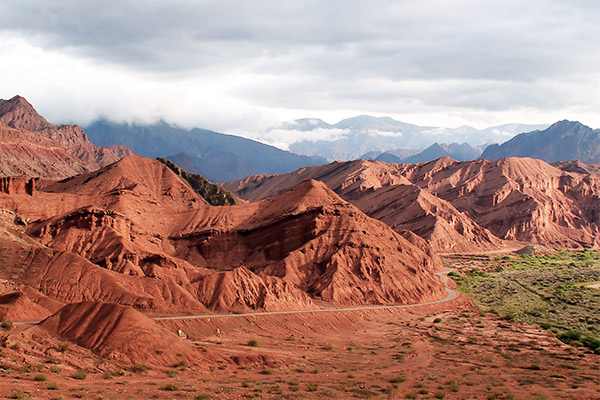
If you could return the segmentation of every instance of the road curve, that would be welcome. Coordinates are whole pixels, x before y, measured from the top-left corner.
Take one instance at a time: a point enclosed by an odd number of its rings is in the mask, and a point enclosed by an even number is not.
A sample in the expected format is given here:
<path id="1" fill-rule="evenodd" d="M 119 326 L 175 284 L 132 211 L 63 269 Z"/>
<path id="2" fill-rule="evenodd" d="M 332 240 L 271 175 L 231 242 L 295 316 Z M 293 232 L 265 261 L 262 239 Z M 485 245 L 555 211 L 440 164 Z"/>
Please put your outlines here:
<path id="1" fill-rule="evenodd" d="M 158 321 L 163 320 L 176 320 L 197 319 L 220 318 L 229 318 L 255 316 L 276 315 L 286 315 L 312 313 L 327 312 L 370 310 L 401 308 L 409 308 L 443 303 L 453 299 L 457 296 L 457 292 L 446 287 L 447 295 L 445 298 L 429 302 L 422 303 L 395 305 L 381 305 L 331 308 L 324 308 L 308 310 L 270 311 L 272 312 L 257 312 L 234 314 L 206 314 L 183 316 L 176 316 L 154 317 L 153 319 Z M 447 275 L 452 269 L 447 268 L 443 271 L 435 273 L 440 277 L 441 281 L 445 284 L 448 278 Z M 19 325 L 37 325 L 42 321 L 20 321 L 13 323 Z"/>

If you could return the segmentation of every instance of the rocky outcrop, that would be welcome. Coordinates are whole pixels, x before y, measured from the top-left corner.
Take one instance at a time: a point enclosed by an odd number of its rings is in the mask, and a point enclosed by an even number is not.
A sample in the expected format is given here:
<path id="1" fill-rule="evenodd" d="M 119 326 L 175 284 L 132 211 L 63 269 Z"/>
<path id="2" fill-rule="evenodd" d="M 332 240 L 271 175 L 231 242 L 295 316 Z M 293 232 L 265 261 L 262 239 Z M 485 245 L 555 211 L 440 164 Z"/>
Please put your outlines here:
<path id="1" fill-rule="evenodd" d="M 92 144 L 83 130 L 75 125 L 53 125 L 41 116 L 37 112 L 25 99 L 17 95 L 9 100 L 0 100 L 0 175 L 25 175 L 53 179 L 60 179 L 89 171 L 93 171 L 123 158 L 135 154 L 129 148 L 122 146 L 99 147 Z"/>
<path id="2" fill-rule="evenodd" d="M 20 176 L 18 177 L 12 176 L 10 177 L 0 177 L 0 192 L 10 195 L 19 194 L 27 194 L 33 197 L 35 190 L 35 183 L 36 179 L 27 177 Z"/>

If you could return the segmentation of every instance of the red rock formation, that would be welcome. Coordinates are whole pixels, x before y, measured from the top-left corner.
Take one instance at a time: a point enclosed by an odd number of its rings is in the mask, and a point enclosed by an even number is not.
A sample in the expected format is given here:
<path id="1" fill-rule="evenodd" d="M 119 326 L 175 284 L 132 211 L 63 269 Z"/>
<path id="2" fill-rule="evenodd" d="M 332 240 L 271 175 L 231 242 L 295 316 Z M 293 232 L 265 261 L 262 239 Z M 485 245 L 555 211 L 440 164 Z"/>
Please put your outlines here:
<path id="1" fill-rule="evenodd" d="M 489 231 L 479 225 L 466 215 L 444 200 L 432 195 L 403 176 L 398 165 L 368 160 L 359 160 L 350 162 L 336 162 L 328 165 L 304 168 L 288 174 L 276 175 L 259 175 L 223 185 L 249 201 L 271 196 L 296 184 L 301 180 L 311 178 L 320 180 L 327 184 L 339 195 L 356 206 L 368 215 L 384 222 L 398 232 L 409 230 L 414 232 L 426 240 L 438 252 L 465 252 L 499 248 L 503 243 Z"/>
<path id="2" fill-rule="evenodd" d="M 472 251 L 490 249 L 500 244 L 498 238 L 563 247 L 600 247 L 600 178 L 593 167 L 571 163 L 558 164 L 562 170 L 539 160 L 524 158 L 509 158 L 493 162 L 482 160 L 458 162 L 446 157 L 428 163 L 412 164 L 387 164 L 363 160 L 302 169 L 292 173 L 274 176 L 253 176 L 237 182 L 225 184 L 225 188 L 245 198 L 254 200 L 272 195 L 302 179 L 313 177 L 330 185 L 336 192 L 368 214 L 385 222 L 396 229 L 409 229 L 420 235 L 439 251 Z"/>
<path id="3" fill-rule="evenodd" d="M 140 308 L 201 310 L 266 310 L 314 308 L 313 298 L 345 304 L 386 303 L 394 302 L 411 303 L 440 299 L 446 293 L 433 270 L 441 264 L 420 245 L 416 246 L 381 222 L 369 218 L 340 198 L 321 182 L 307 181 L 278 197 L 259 202 L 225 207 L 209 207 L 188 185 L 162 163 L 140 157 L 128 157 L 99 171 L 81 175 L 59 182 L 43 182 L 34 197 L 22 195 L 0 195 L 0 206 L 19 213 L 29 223 L 25 230 L 41 244 L 19 244 L 19 252 L 3 251 L 15 266 L 27 259 L 33 267 L 17 274 L 19 280 L 62 302 L 68 303 L 87 300 L 115 302 Z"/>
<path id="4" fill-rule="evenodd" d="M 0 192 L 7 194 L 27 194 L 33 196 L 35 189 L 35 180 L 36 179 L 22 176 L 18 177 L 12 176 L 10 177 L 0 177 Z"/>
<path id="5" fill-rule="evenodd" d="M 122 158 L 134 154 L 128 147 L 122 146 L 98 147 L 89 142 L 86 134 L 77 125 L 65 125 L 55 126 L 49 123 L 23 98 L 18 95 L 9 100 L 0 100 L 0 175 L 26 175 L 54 179 L 60 179 L 85 172 L 99 169 Z"/>
<path id="6" fill-rule="evenodd" d="M 585 171 L 571 172 L 554 167 L 541 160 L 526 158 L 508 158 L 497 161 L 478 160 L 467 162 L 443 161 L 413 165 L 403 165 L 402 174 L 427 191 L 447 201 L 501 238 L 560 247 L 596 247 L 600 245 L 600 178 L 596 175 Z"/>

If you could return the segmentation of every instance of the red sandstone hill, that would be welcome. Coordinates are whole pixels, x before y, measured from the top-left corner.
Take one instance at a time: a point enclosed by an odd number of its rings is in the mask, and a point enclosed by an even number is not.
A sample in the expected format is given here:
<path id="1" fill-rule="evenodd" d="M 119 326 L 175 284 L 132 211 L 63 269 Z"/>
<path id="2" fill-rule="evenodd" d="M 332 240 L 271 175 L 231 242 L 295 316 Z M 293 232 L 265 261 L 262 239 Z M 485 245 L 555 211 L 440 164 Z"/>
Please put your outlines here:
<path id="1" fill-rule="evenodd" d="M 40 327 L 62 338 L 73 342 L 80 346 L 91 350 L 102 357 L 132 363 L 141 362 L 168 365 L 183 361 L 189 362 L 200 357 L 194 350 L 191 344 L 182 340 L 174 334 L 161 327 L 153 320 L 130 307 L 115 304 L 96 302 L 81 302 L 67 305 L 40 323 Z"/>
<path id="2" fill-rule="evenodd" d="M 25 175 L 53 179 L 60 179 L 89 171 L 96 170 L 127 156 L 134 154 L 129 148 L 122 146 L 99 147 L 92 144 L 83 130 L 75 125 L 53 125 L 37 113 L 33 106 L 20 96 L 16 96 L 9 100 L 0 100 L 0 175 Z"/>
<path id="3" fill-rule="evenodd" d="M 384 222 L 400 233 L 406 230 L 412 231 L 427 241 L 438 252 L 465 252 L 492 249 L 502 246 L 502 241 L 461 212 L 448 202 L 429 193 L 403 176 L 398 165 L 368 160 L 358 160 L 349 162 L 336 162 L 328 165 L 304 168 L 289 174 L 263 176 L 259 175 L 223 185 L 229 190 L 248 200 L 256 200 L 274 195 L 305 179 L 317 179 L 327 184 L 339 195 L 356 206 L 368 215 Z"/>
<path id="4" fill-rule="evenodd" d="M 595 169 L 584 164 L 564 163 L 558 165 L 561 169 L 539 160 L 523 158 L 510 158 L 492 162 L 485 160 L 458 162 L 449 158 L 442 158 L 432 162 L 416 164 L 392 164 L 363 160 L 306 168 L 288 174 L 265 176 L 254 176 L 224 185 L 225 188 L 247 199 L 255 200 L 271 196 L 303 179 L 311 178 L 320 180 L 331 186 L 336 192 L 371 216 L 379 219 L 396 229 L 408 229 L 420 235 L 439 251 L 463 251 L 492 248 L 502 242 L 497 238 L 564 247 L 596 247 L 600 245 L 600 177 L 595 173 Z"/>
<path id="5" fill-rule="evenodd" d="M 406 239 L 381 222 L 370 218 L 343 200 L 321 182 L 306 181 L 280 196 L 259 202 L 223 207 L 209 207 L 185 181 L 160 162 L 136 156 L 126 158 L 100 170 L 57 182 L 43 182 L 32 195 L 23 190 L 0 194 L 0 207 L 16 216 L 4 220 L 0 230 L 0 257 L 7 262 L 0 276 L 28 285 L 44 295 L 66 304 L 83 301 L 105 301 L 146 309 L 201 311 L 208 309 L 228 311 L 295 309 L 314 308 L 313 298 L 341 304 L 410 303 L 441 299 L 446 292 L 433 270 L 441 265 L 422 242 Z"/>

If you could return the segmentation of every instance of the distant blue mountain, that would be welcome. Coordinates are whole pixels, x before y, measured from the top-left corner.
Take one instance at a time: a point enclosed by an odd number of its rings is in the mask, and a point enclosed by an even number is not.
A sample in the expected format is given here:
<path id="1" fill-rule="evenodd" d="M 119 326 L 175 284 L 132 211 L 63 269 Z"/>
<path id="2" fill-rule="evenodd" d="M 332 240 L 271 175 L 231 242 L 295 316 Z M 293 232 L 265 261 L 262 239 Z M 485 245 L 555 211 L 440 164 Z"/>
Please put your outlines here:
<path id="1" fill-rule="evenodd" d="M 307 166 L 325 164 L 326 160 L 318 157 L 304 156 L 292 153 L 248 139 L 197 128 L 188 130 L 160 122 L 149 125 L 118 123 L 105 120 L 98 120 L 84 128 L 91 142 L 101 146 L 117 144 L 126 145 L 142 156 L 151 158 L 162 157 L 170 160 L 189 172 L 199 174 L 214 182 L 223 182 L 235 180 L 254 174 L 275 174 L 288 172 Z"/>
<path id="2" fill-rule="evenodd" d="M 500 145 L 491 145 L 482 153 L 481 158 L 491 160 L 496 160 L 507 157 L 528 157 L 541 159 L 550 163 L 559 161 L 578 160 L 588 164 L 595 164 L 600 163 L 600 129 L 595 130 L 576 121 L 563 120 L 555 123 L 546 129 L 523 133 Z"/>

